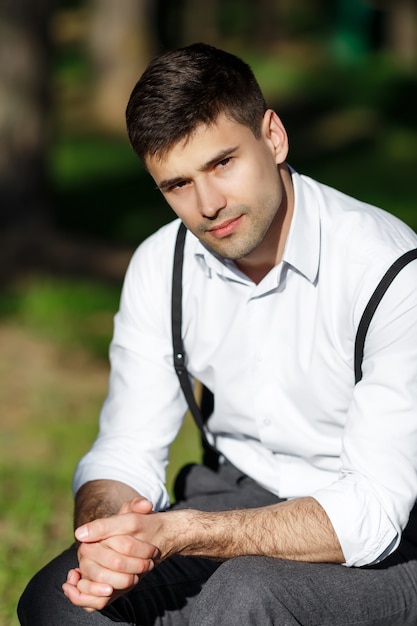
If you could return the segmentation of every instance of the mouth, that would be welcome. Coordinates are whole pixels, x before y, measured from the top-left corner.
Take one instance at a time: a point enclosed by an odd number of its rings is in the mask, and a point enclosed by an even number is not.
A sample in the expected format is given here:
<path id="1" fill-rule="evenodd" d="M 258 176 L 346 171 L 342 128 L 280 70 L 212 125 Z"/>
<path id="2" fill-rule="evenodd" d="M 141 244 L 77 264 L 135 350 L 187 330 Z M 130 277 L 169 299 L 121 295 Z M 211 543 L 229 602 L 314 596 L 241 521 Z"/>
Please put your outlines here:
<path id="1" fill-rule="evenodd" d="M 243 216 L 241 215 L 236 218 L 230 219 L 225 221 L 220 224 L 215 226 L 208 230 L 210 234 L 217 238 L 222 238 L 227 236 L 233 233 L 239 225 L 241 221 Z"/>

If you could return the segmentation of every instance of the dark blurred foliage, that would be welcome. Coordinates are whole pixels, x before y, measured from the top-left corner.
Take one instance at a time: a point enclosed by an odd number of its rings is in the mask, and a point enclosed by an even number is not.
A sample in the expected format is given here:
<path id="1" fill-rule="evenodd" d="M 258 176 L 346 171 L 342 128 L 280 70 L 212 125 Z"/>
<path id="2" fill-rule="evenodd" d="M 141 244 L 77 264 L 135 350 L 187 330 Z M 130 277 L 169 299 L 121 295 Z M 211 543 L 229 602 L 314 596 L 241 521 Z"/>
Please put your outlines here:
<path id="1" fill-rule="evenodd" d="M 50 98 L 49 83 L 52 48 L 48 25 L 49 16 L 58 4 L 54 0 L 3 0 L 0 6 L 0 92 L 1 96 L 0 111 L 0 224 L 4 226 L 16 220 L 16 216 L 25 221 L 45 220 L 48 200 L 46 149 L 48 138 L 48 113 L 50 109 Z"/>
<path id="2" fill-rule="evenodd" d="M 290 163 L 298 169 L 397 213 L 417 228 L 412 199 L 416 156 L 417 117 L 415 111 L 417 91 L 417 9 L 413 0 L 222 0 L 202 4 L 187 0 L 128 0 L 134 18 L 115 20 L 114 0 L 3 0 L 0 6 L 0 224 L 0 280 L 13 276 L 12 266 L 27 268 L 46 265 L 57 271 L 92 272 L 112 265 L 110 250 L 120 249 L 122 257 L 147 235 L 173 217 L 153 183 L 132 153 L 125 137 L 123 114 L 128 92 L 153 54 L 198 40 L 225 47 L 251 63 L 271 105 L 281 116 L 290 134 Z M 120 272 L 108 270 L 102 272 L 108 277 Z"/>

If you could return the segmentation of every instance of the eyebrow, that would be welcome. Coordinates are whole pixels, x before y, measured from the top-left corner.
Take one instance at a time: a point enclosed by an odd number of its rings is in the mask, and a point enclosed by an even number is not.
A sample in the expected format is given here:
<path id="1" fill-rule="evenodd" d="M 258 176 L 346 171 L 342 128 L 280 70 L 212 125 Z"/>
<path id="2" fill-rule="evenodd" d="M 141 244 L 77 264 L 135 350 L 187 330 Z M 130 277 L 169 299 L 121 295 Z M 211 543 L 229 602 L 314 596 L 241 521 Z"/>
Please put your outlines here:
<path id="1" fill-rule="evenodd" d="M 199 171 L 203 172 L 208 170 L 221 161 L 229 156 L 237 150 L 237 146 L 233 146 L 225 149 L 215 155 L 215 156 L 198 168 Z M 178 184 L 182 182 L 188 178 L 187 176 L 177 176 L 172 178 L 163 180 L 157 185 L 160 190 L 165 190 Z"/>

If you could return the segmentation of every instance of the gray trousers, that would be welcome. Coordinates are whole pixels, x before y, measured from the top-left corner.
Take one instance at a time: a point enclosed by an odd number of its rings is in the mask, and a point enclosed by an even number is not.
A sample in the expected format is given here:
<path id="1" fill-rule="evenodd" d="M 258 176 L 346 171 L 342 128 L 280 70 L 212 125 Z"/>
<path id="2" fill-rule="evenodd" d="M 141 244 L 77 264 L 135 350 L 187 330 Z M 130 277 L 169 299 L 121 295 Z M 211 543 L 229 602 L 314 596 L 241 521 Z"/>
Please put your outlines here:
<path id="1" fill-rule="evenodd" d="M 313 564 L 262 557 L 245 556 L 220 563 L 201 558 L 176 556 L 166 560 L 144 577 L 136 587 L 103 611 L 88 613 L 70 603 L 63 594 L 61 587 L 69 570 L 77 565 L 76 548 L 71 547 L 40 571 L 27 586 L 19 603 L 18 614 L 22 626 L 102 626 L 116 623 L 121 625 L 196 626 L 296 625 L 311 626 L 377 626 L 417 625 L 417 560 L 404 554 L 403 550 L 377 567 L 351 568 L 333 564 Z M 197 465 L 183 475 L 182 499 L 173 508 L 195 508 L 203 510 L 220 510 L 263 506 L 280 501 L 230 465 L 224 465 L 216 472 Z"/>

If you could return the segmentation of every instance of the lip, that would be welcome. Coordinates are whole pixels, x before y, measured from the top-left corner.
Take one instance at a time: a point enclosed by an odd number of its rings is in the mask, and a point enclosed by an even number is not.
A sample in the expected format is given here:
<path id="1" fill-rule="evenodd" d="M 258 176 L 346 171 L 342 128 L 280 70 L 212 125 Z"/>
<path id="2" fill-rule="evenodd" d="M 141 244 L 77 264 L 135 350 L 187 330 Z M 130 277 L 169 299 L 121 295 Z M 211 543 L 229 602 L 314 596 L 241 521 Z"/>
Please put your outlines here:
<path id="1" fill-rule="evenodd" d="M 242 214 L 236 218 L 231 219 L 227 220 L 220 224 L 210 229 L 208 232 L 217 238 L 222 238 L 227 236 L 233 233 L 239 225 L 242 218 Z"/>

